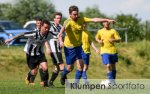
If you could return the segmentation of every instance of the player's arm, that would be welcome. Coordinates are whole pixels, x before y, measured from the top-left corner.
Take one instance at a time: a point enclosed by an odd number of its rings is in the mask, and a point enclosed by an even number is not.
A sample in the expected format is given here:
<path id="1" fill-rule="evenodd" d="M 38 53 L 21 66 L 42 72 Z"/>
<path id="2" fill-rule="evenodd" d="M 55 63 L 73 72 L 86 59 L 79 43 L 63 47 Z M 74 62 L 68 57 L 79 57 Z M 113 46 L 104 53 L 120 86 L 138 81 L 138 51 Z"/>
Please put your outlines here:
<path id="1" fill-rule="evenodd" d="M 19 34 L 14 37 L 10 38 L 6 40 L 5 39 L 5 44 L 7 44 L 11 42 L 13 40 L 23 35 L 21 34 Z"/>
<path id="2" fill-rule="evenodd" d="M 95 39 L 99 44 L 103 44 L 103 40 L 97 37 L 99 36 L 96 36 L 95 38 Z"/>
<path id="3" fill-rule="evenodd" d="M 116 42 L 120 42 L 121 41 L 120 37 L 119 39 L 110 38 L 112 39 L 109 39 L 109 42 L 113 43 Z"/>
<path id="4" fill-rule="evenodd" d="M 19 38 L 23 36 L 25 37 L 29 37 L 33 36 L 34 31 L 30 31 L 32 32 L 27 32 L 19 34 L 11 38 L 6 40 L 5 43 L 6 44 L 7 44 L 13 40 Z"/>
<path id="5" fill-rule="evenodd" d="M 49 56 L 50 55 L 51 51 L 49 42 L 47 40 L 45 43 L 46 52 Z"/>
<path id="6" fill-rule="evenodd" d="M 62 27 L 59 34 L 57 36 L 59 40 L 60 44 L 60 47 L 63 47 L 64 45 L 63 38 L 63 34 L 65 31 L 65 27 L 63 25 Z"/>
<path id="7" fill-rule="evenodd" d="M 91 36 L 91 33 L 88 32 L 89 38 L 89 40 L 88 40 L 91 46 L 95 51 L 95 52 L 99 54 L 100 52 L 94 44 Z"/>
<path id="8" fill-rule="evenodd" d="M 114 42 L 120 42 L 121 41 L 121 37 L 120 36 L 116 30 L 114 30 L 114 38 L 109 39 L 109 42 L 113 43 Z"/>
<path id="9" fill-rule="evenodd" d="M 95 52 L 99 54 L 100 52 L 94 44 L 92 41 L 91 44 L 92 48 L 96 51 Z"/>
<path id="10" fill-rule="evenodd" d="M 92 18 L 92 22 L 105 22 L 106 21 L 115 23 L 115 20 L 111 19 L 103 18 Z"/>
<path id="11" fill-rule="evenodd" d="M 95 38 L 95 39 L 98 43 L 102 45 L 104 43 L 102 38 L 101 37 L 100 31 L 101 32 L 100 30 L 99 30 L 96 35 Z"/>

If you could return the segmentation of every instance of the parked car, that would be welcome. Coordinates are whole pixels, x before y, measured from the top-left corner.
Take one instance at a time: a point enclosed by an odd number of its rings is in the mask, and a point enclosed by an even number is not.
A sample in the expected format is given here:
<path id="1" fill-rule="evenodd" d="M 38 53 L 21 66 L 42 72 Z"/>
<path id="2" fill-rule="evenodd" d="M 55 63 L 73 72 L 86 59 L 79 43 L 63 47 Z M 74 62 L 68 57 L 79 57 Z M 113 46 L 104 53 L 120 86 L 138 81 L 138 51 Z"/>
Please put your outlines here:
<path id="1" fill-rule="evenodd" d="M 3 30 L 0 35 L 0 40 L 3 41 L 7 39 L 17 35 L 18 34 L 26 32 L 30 31 L 29 30 L 23 29 L 22 26 L 21 26 L 17 23 L 12 21 L 4 20 L 0 20 L 0 26 L 2 29 Z M 16 39 L 9 43 L 9 45 L 22 45 L 26 43 L 27 39 L 23 37 L 21 38 Z"/>
<path id="2" fill-rule="evenodd" d="M 32 29 L 33 31 L 36 27 L 36 21 L 34 20 L 32 21 L 28 21 L 24 24 L 23 28 L 24 28 L 31 31 Z"/>
<path id="3" fill-rule="evenodd" d="M 2 28 L 0 26 L 0 45 L 2 45 L 4 41 L 4 40 L 8 38 L 8 36 Z"/>

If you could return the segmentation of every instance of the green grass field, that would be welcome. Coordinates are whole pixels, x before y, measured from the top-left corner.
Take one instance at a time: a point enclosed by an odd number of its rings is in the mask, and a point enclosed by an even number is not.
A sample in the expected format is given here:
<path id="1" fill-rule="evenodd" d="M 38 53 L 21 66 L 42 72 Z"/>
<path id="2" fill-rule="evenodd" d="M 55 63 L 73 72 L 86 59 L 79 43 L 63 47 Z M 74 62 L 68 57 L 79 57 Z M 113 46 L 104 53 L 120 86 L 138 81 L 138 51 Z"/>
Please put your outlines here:
<path id="1" fill-rule="evenodd" d="M 19 46 L 15 47 L 16 46 L 10 46 L 10 49 L 5 46 L 0 46 L 0 94 L 65 94 L 65 88 L 60 83 L 60 74 L 54 83 L 56 87 L 54 88 L 44 88 L 38 83 L 40 83 L 40 79 L 39 75 L 37 75 L 34 86 L 25 85 L 24 80 L 26 76 L 26 75 L 29 70 L 26 63 L 26 59 L 25 54 L 23 50 L 23 46 Z M 149 72 L 150 74 L 150 52 L 149 54 L 150 48 L 150 42 L 148 41 L 142 41 L 138 42 L 134 42 L 130 43 L 127 45 L 123 43 L 121 43 L 117 44 L 118 49 L 119 61 L 117 64 L 117 79 L 149 79 L 150 77 Z M 103 65 L 102 65 L 100 56 L 97 54 L 92 50 L 91 58 L 88 73 L 88 78 L 91 79 L 106 79 L 106 71 Z M 49 69 L 49 75 L 51 76 L 52 71 L 53 67 L 51 60 L 49 56 L 47 56 Z M 74 78 L 75 70 L 69 74 L 68 77 L 69 78 L 73 79 Z M 100 45 L 96 44 L 97 48 Z"/>

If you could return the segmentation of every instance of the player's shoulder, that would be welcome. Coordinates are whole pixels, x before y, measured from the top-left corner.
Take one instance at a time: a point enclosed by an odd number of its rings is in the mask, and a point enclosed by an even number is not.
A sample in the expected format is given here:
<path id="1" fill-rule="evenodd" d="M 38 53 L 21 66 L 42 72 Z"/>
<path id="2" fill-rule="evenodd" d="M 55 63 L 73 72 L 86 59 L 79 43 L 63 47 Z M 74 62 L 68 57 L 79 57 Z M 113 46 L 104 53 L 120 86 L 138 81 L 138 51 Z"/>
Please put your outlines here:
<path id="1" fill-rule="evenodd" d="M 71 22 L 71 19 L 69 18 L 65 20 L 63 25 L 65 26 Z"/>
<path id="2" fill-rule="evenodd" d="M 50 21 L 51 27 L 52 29 L 54 26 L 54 21 Z"/>
<path id="3" fill-rule="evenodd" d="M 92 21 L 92 19 L 87 17 L 79 17 L 78 19 L 81 21 L 88 22 Z"/>
<path id="4" fill-rule="evenodd" d="M 112 28 L 111 29 L 112 31 L 116 31 L 116 29 Z"/>
<path id="5" fill-rule="evenodd" d="M 116 29 L 112 29 L 114 28 L 110 29 L 110 31 L 115 33 L 116 31 L 117 33 Z"/>
<path id="6" fill-rule="evenodd" d="M 79 15 L 78 20 L 84 20 L 86 18 L 84 17 L 80 17 Z"/>
<path id="7" fill-rule="evenodd" d="M 69 18 L 65 20 L 64 23 L 67 23 L 71 21 L 71 18 Z"/>
<path id="8" fill-rule="evenodd" d="M 85 22 L 92 22 L 93 20 L 93 18 L 84 17 Z"/>
<path id="9" fill-rule="evenodd" d="M 59 27 L 62 27 L 62 24 L 58 24 Z"/>

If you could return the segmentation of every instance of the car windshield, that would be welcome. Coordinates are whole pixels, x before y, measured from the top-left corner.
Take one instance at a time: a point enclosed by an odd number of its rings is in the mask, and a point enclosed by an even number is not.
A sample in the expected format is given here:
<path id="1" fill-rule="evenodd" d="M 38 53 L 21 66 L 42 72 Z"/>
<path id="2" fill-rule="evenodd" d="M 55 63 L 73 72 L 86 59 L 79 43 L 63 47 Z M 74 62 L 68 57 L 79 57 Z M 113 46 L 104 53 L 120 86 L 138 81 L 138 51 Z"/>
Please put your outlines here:
<path id="1" fill-rule="evenodd" d="M 22 28 L 18 23 L 12 22 L 0 22 L 0 25 L 3 29 L 8 30 L 18 29 L 22 29 Z"/>
<path id="2" fill-rule="evenodd" d="M 36 24 L 34 23 L 30 23 L 32 24 L 28 24 L 25 28 L 25 29 L 30 30 L 34 30 L 36 28 Z"/>
<path id="3" fill-rule="evenodd" d="M 4 31 L 0 26 L 0 33 L 3 33 Z"/>

